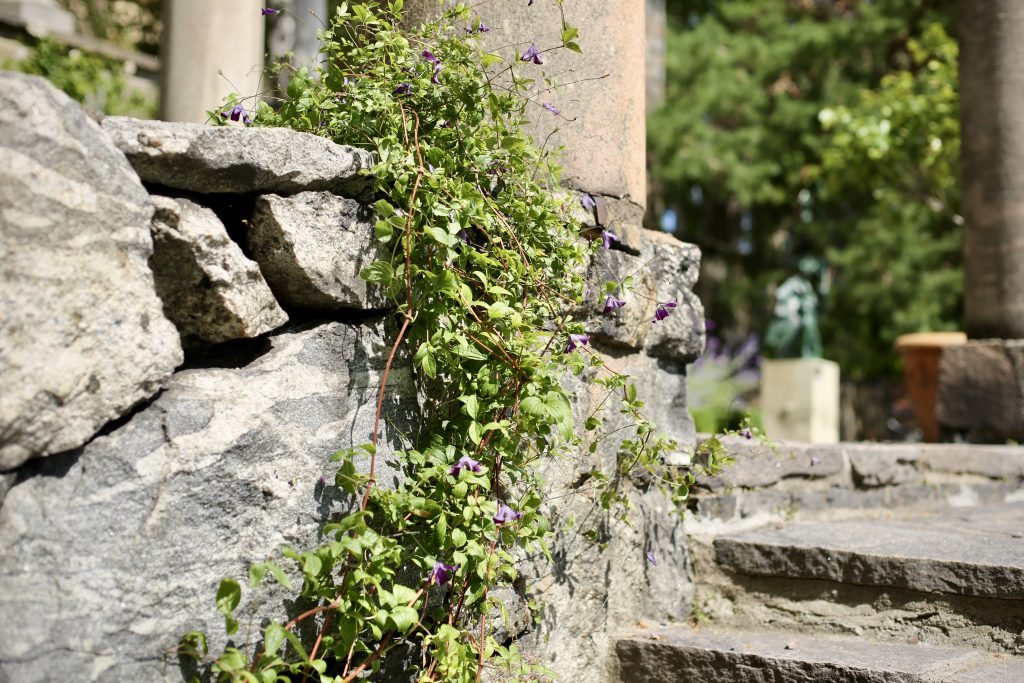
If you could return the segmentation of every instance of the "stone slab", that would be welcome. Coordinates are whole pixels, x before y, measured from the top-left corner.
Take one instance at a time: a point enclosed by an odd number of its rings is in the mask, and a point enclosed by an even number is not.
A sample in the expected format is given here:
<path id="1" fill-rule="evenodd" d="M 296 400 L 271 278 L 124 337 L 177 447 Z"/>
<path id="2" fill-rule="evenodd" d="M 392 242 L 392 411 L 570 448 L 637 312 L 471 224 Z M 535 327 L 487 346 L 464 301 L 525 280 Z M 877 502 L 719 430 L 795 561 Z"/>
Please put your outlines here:
<path id="1" fill-rule="evenodd" d="M 164 315 L 147 261 L 154 250 L 149 227 L 154 208 L 136 173 L 83 109 L 43 78 L 0 72 L 0 257 L 0 471 L 17 467 L 30 458 L 50 455 L 81 446 L 106 424 L 153 396 L 183 358 L 178 332 Z"/>
<path id="2" fill-rule="evenodd" d="M 825 636 L 753 630 L 701 629 L 677 626 L 650 631 L 634 632 L 617 641 L 616 647 L 622 683 L 680 683 L 692 681 L 734 683 L 955 683 L 970 681 L 1007 682 L 1024 680 L 1024 659 L 948 647 L 876 641 L 855 637 Z"/>
<path id="3" fill-rule="evenodd" d="M 206 630 L 215 653 L 225 645 L 223 621 L 213 603 L 221 577 L 246 578 L 250 563 L 278 557 L 282 544 L 305 550 L 318 542 L 323 523 L 357 503 L 320 482 L 337 470 L 329 455 L 343 448 L 371 441 L 376 396 L 393 328 L 380 319 L 359 326 L 330 323 L 279 333 L 271 338 L 269 351 L 244 367 L 189 369 L 176 374 L 160 397 L 122 426 L 76 451 L 26 464 L 0 506 L 0 681 L 31 683 L 49 681 L 191 681 L 173 653 L 179 638 L 189 630 Z M 419 412 L 409 359 L 402 353 L 390 373 L 377 474 L 381 486 L 392 486 L 399 476 L 392 454 L 416 428 Z M 237 645 L 252 644 L 266 619 L 294 616 L 305 604 L 267 582 L 265 591 L 244 588 Z"/>
<path id="4" fill-rule="evenodd" d="M 964 345 L 947 347 L 943 352 L 939 369 L 939 385 L 936 403 L 936 416 L 940 424 L 950 429 L 967 431 L 972 439 L 996 442 L 1011 438 L 1020 439 L 1024 434 L 1024 339 L 1005 340 L 971 340 Z"/>
<path id="5" fill-rule="evenodd" d="M 842 472 L 844 465 L 844 453 L 840 448 L 799 443 L 762 444 L 758 441 L 732 437 L 722 439 L 723 445 L 736 461 L 717 476 L 700 482 L 714 491 L 734 487 L 753 488 L 770 486 L 789 478 L 812 479 L 824 479 Z"/>
<path id="6" fill-rule="evenodd" d="M 152 196 L 156 209 L 152 225 L 154 253 L 150 260 L 157 289 L 167 315 L 176 325 L 185 345 L 191 346 L 202 342 L 214 344 L 236 339 L 251 338 L 268 332 L 286 323 L 288 318 L 275 299 L 257 264 L 246 257 L 239 246 L 231 240 L 224 225 L 212 210 L 187 199 Z"/>
<path id="7" fill-rule="evenodd" d="M 275 295 L 284 305 L 323 309 L 380 309 L 388 307 L 388 300 L 381 287 L 369 283 L 360 277 L 360 272 L 382 256 L 384 252 L 374 234 L 374 212 L 353 199 L 339 197 L 327 192 L 303 192 L 289 197 L 270 194 L 258 197 L 247 238 L 248 245 Z"/>
<path id="8" fill-rule="evenodd" d="M 739 535 L 718 537 L 714 543 L 718 563 L 738 573 L 798 579 L 816 579 L 870 586 L 883 586 L 978 597 L 1024 600 L 1024 504 L 1008 504 L 1000 506 L 933 511 L 910 517 L 862 521 L 804 522 L 787 525 L 781 528 L 763 528 Z"/>
<path id="9" fill-rule="evenodd" d="M 141 120 L 125 117 L 104 117 L 100 124 L 145 182 L 175 189 L 203 193 L 271 193 L 288 194 L 309 190 L 320 190 L 353 197 L 362 196 L 372 184 L 372 179 L 364 172 L 372 166 L 372 157 L 368 152 L 353 147 L 338 145 L 325 138 L 281 128 L 246 128 Z"/>

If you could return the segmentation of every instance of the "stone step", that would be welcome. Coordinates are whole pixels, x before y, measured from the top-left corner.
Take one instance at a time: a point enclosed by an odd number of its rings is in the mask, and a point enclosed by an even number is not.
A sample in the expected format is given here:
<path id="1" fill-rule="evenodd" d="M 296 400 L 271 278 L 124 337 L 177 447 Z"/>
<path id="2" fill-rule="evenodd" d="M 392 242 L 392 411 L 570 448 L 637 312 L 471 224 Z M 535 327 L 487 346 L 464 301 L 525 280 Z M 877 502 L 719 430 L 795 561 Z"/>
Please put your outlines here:
<path id="1" fill-rule="evenodd" d="M 732 571 L 754 576 L 825 580 L 847 584 L 888 587 L 974 597 L 1024 600 L 1024 504 L 1006 504 L 982 508 L 945 509 L 880 519 L 825 522 L 801 522 L 762 528 L 740 534 L 719 536 L 714 541 L 717 564 Z"/>
<path id="2" fill-rule="evenodd" d="M 1024 658 L 960 648 L 878 641 L 855 637 L 810 635 L 768 631 L 715 629 L 674 626 L 655 630 L 634 632 L 617 641 L 616 648 L 620 666 L 620 680 L 624 683 L 962 683 L 982 681 L 986 683 L 1019 683 L 1024 680 Z"/>

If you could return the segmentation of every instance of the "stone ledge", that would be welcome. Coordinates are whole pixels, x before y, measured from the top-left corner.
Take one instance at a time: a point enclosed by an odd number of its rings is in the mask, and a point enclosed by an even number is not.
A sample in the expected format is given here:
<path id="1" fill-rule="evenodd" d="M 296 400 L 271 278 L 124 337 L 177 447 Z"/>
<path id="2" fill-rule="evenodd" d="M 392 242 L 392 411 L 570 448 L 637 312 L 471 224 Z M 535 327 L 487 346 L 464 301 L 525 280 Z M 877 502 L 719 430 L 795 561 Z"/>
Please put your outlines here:
<path id="1" fill-rule="evenodd" d="M 621 681 L 625 683 L 675 683 L 679 681 L 766 683 L 794 683 L 808 681 L 827 683 L 962 683 L 983 680 L 993 683 L 1010 683 L 1024 679 L 1024 658 L 978 652 L 957 648 L 869 640 L 853 637 L 811 635 L 773 631 L 711 629 L 677 626 L 652 631 L 632 633 L 617 642 Z"/>
<path id="2" fill-rule="evenodd" d="M 144 182 L 172 188 L 202 193 L 270 193 L 289 194 L 309 190 L 321 190 L 352 197 L 360 197 L 371 187 L 372 179 L 365 173 L 373 164 L 371 153 L 353 147 L 338 145 L 325 138 L 281 128 L 248 128 L 139 120 L 126 117 L 104 117 L 101 126 L 127 158 Z"/>

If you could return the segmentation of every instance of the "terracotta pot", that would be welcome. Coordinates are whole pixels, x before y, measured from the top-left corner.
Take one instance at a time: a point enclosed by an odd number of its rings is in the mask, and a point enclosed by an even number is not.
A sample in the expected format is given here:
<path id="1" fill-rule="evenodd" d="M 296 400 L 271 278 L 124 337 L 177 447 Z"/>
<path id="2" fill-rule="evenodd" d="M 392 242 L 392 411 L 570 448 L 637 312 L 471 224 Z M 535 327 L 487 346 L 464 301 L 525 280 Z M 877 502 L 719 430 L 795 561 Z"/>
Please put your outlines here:
<path id="1" fill-rule="evenodd" d="M 898 338 L 895 345 L 903 360 L 903 376 L 914 410 L 915 415 L 922 430 L 924 441 L 932 443 L 939 441 L 940 428 L 935 416 L 935 408 L 938 386 L 939 363 L 945 346 L 965 344 L 968 338 L 964 332 L 933 332 L 907 334 Z"/>

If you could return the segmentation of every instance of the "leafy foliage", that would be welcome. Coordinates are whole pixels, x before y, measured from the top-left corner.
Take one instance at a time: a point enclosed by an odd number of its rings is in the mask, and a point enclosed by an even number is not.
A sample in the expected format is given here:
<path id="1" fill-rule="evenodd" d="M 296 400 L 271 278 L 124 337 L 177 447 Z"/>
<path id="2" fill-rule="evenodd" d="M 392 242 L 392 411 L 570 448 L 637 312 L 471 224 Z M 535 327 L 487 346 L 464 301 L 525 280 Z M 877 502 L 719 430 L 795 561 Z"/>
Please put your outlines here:
<path id="1" fill-rule="evenodd" d="M 335 482 L 358 506 L 325 529 L 328 541 L 309 551 L 283 549 L 291 570 L 269 561 L 253 566 L 249 583 L 256 587 L 269 575 L 288 588 L 290 571 L 301 574 L 300 595 L 316 606 L 285 624 L 273 623 L 264 629 L 262 647 L 252 657 L 230 647 L 212 665 L 224 680 L 276 681 L 295 675 L 322 681 L 349 681 L 378 666 L 389 651 L 410 643 L 422 658 L 417 664 L 421 680 L 476 681 L 486 663 L 513 680 L 537 680 L 545 673 L 514 647 L 497 643 L 487 632 L 490 588 L 516 579 L 516 558 L 523 553 L 547 554 L 548 521 L 543 513 L 545 489 L 535 467 L 542 459 L 566 457 L 607 440 L 619 449 L 618 461 L 603 472 L 596 457 L 591 478 L 601 506 L 610 511 L 626 502 L 621 483 L 642 469 L 681 505 L 697 472 L 663 467 L 663 454 L 678 447 L 644 417 L 636 387 L 589 350 L 584 328 L 569 312 L 584 301 L 584 256 L 600 252 L 601 240 L 581 237 L 568 196 L 558 190 L 558 168 L 521 128 L 530 113 L 545 113 L 541 95 L 556 85 L 517 52 L 495 55 L 479 48 L 480 18 L 466 5 L 456 5 L 439 20 L 408 33 L 401 28 L 401 0 L 386 5 L 341 4 L 325 36 L 326 66 L 316 79 L 301 69 L 291 76 L 286 97 L 276 109 L 262 103 L 249 108 L 236 96 L 210 118 L 220 123 L 251 117 L 254 125 L 290 127 L 374 151 L 378 235 L 388 254 L 362 273 L 391 295 L 402 323 L 391 356 L 408 347 L 427 399 L 426 437 L 399 457 L 405 481 L 393 489 L 376 486 L 377 428 L 372 443 L 338 453 L 339 470 Z M 608 391 L 579 434 L 563 380 L 573 373 Z M 234 632 L 239 583 L 226 578 L 216 599 L 229 633 Z M 295 627 L 314 617 L 318 634 L 313 644 L 299 640 Z M 540 50 L 576 49 L 576 29 L 565 24 L 561 43 Z M 187 651 L 205 657 L 206 637 L 190 633 Z M 609 416 L 628 419 L 628 431 L 602 427 Z M 703 467 L 712 472 L 728 458 L 712 452 Z M 386 388 L 386 372 L 378 404 L 378 419 Z"/>
<path id="2" fill-rule="evenodd" d="M 111 115 L 127 115 L 151 119 L 156 114 L 156 103 L 137 91 L 132 90 L 127 86 L 124 65 L 116 60 L 70 48 L 47 37 L 36 42 L 27 58 L 22 60 L 6 60 L 0 68 L 45 77 L 76 101 Z"/>
<path id="3" fill-rule="evenodd" d="M 905 184 L 886 185 L 891 181 L 912 177 L 924 182 L 938 180 L 932 172 L 922 174 L 910 152 L 887 154 L 888 175 L 867 175 L 870 164 L 854 164 L 842 178 L 829 175 L 839 167 L 826 160 L 827 150 L 846 144 L 818 121 L 819 111 L 847 106 L 865 116 L 872 105 L 862 101 L 864 91 L 878 91 L 886 75 L 903 73 L 906 80 L 945 78 L 945 89 L 915 82 L 920 99 L 935 96 L 941 106 L 907 111 L 898 123 L 910 125 L 904 134 L 893 130 L 892 138 L 906 140 L 930 125 L 944 130 L 944 162 L 955 162 L 956 115 L 945 107 L 956 88 L 956 69 L 923 70 L 911 48 L 912 40 L 930 46 L 932 26 L 949 27 L 953 3 L 924 0 L 810 2 L 802 0 L 668 0 L 667 101 L 648 126 L 653 171 L 678 218 L 677 235 L 700 246 L 706 260 L 699 293 L 707 309 L 734 341 L 765 329 L 771 310 L 772 289 L 795 271 L 801 256 L 830 259 L 832 286 L 822 310 L 825 357 L 840 359 L 847 377 L 865 377 L 894 372 L 892 337 L 901 332 L 948 326 L 959 317 L 949 279 L 956 277 L 956 259 L 946 262 L 952 236 L 940 230 L 939 245 L 928 240 L 938 234 L 922 198 L 933 195 L 945 204 L 948 217 L 955 213 L 945 185 L 908 192 Z M 887 261 L 892 285 L 882 297 L 876 285 Z M 944 263 L 939 276 L 918 278 L 927 264 Z M 857 261 L 878 247 L 870 265 Z M 826 162 L 828 179 L 817 171 Z M 855 333 L 858 345 L 847 343 Z"/>

